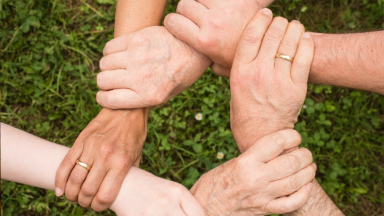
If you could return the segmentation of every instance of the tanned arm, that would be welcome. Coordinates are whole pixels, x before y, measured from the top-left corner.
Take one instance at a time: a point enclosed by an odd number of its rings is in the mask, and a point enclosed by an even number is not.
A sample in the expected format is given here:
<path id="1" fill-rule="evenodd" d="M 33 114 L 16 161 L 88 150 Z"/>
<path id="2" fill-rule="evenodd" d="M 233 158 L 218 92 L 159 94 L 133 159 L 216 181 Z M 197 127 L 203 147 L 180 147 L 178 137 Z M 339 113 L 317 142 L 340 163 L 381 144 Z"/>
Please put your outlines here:
<path id="1" fill-rule="evenodd" d="M 309 78 L 309 82 L 313 83 L 339 86 L 358 89 L 375 92 L 380 94 L 384 94 L 384 63 L 383 59 L 384 53 L 384 31 L 349 34 L 322 34 L 314 33 L 313 36 L 315 43 L 315 53 Z"/>
<path id="2" fill-rule="evenodd" d="M 87 207 L 91 206 L 94 210 L 99 211 L 103 210 L 110 206 L 115 199 L 119 191 L 123 181 L 129 170 L 132 165 L 138 166 L 140 162 L 140 157 L 143 145 L 146 138 L 147 122 L 150 108 L 126 110 L 115 110 L 104 108 L 100 112 L 81 133 L 68 153 L 60 165 L 56 174 L 56 195 L 60 197 L 64 193 L 68 200 L 79 203 L 82 207 Z M 150 26 L 160 25 L 162 18 L 166 0 L 118 0 L 117 4 L 115 24 L 115 37 L 131 33 Z M 83 162 L 92 167 L 91 173 L 74 164 L 78 159 Z"/>

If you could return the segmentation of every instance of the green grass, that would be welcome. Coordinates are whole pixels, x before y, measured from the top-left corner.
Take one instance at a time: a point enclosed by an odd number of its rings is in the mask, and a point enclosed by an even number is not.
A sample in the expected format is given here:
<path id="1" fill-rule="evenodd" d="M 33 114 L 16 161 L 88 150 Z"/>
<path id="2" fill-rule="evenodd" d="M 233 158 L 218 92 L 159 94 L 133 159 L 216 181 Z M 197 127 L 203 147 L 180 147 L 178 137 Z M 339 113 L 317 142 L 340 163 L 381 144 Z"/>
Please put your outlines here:
<path id="1" fill-rule="evenodd" d="M 101 109 L 95 101 L 96 86 L 95 77 L 105 43 L 113 37 L 114 0 L 79 1 L 39 0 L 0 0 L 0 116 L 2 121 L 48 140 L 70 146 L 81 131 Z M 327 86 L 310 85 L 305 105 L 296 128 L 303 136 L 303 145 L 311 150 L 318 167 L 317 178 L 330 196 L 347 215 L 384 215 L 384 97 L 376 94 Z M 196 84 L 169 102 L 151 111 L 148 135 L 144 151 L 142 168 L 162 177 L 180 182 L 189 187 L 205 172 L 239 154 L 229 128 L 229 109 L 230 93 L 228 80 L 217 77 L 208 70 Z M 279 0 L 270 7 L 276 15 L 299 20 L 311 31 L 331 33 L 369 31 L 384 28 L 382 0 Z M 53 192 L 1 180 L 1 215 L 114 215 L 110 212 L 98 213 L 71 204 L 61 197 L 56 199 Z M 178 1 L 169 1 L 166 10 L 167 14 L 175 10 Z M 197 112 L 204 113 L 203 121 L 196 121 L 194 117 Z M 222 161 L 216 158 L 217 151 L 225 152 L 225 157 Z"/>

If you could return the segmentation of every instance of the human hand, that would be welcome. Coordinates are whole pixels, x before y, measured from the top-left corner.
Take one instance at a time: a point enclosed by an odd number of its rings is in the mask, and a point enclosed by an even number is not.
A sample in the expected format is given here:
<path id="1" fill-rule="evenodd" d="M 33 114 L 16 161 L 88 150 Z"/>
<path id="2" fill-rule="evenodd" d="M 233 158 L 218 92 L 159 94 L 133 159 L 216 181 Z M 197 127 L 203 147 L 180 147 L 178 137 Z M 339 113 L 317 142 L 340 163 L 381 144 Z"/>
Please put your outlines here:
<path id="1" fill-rule="evenodd" d="M 115 211 L 116 214 L 120 216 L 128 215 L 157 216 L 201 216 L 205 215 L 202 207 L 188 190 L 183 186 L 175 182 L 157 177 L 147 172 L 134 167 L 132 167 L 127 176 L 115 201 L 111 206 L 111 210 Z"/>
<path id="2" fill-rule="evenodd" d="M 97 101 L 101 106 L 113 109 L 134 108 L 149 107 L 161 104 L 180 93 L 194 83 L 203 73 L 210 64 L 210 60 L 205 56 L 192 49 L 185 43 L 177 39 L 163 27 L 156 26 L 147 28 L 134 33 L 116 38 L 107 43 L 104 49 L 104 56 L 100 61 L 100 67 L 102 71 L 97 77 L 97 84 L 101 90 L 97 94 Z"/>
<path id="3" fill-rule="evenodd" d="M 147 120 L 149 112 L 149 108 L 145 109 L 131 110 L 115 110 L 103 109 L 89 124 L 81 133 L 61 163 L 57 171 L 55 184 L 56 190 L 56 195 L 61 196 L 65 191 L 65 195 L 69 201 L 78 202 L 80 206 L 87 207 L 91 206 L 95 211 L 102 211 L 109 207 L 116 197 L 121 186 L 122 182 L 132 165 L 139 165 L 143 145 L 146 138 Z M 77 159 L 93 168 L 89 171 L 75 163 Z"/>
<path id="4" fill-rule="evenodd" d="M 279 155 L 285 150 L 297 147 L 301 141 L 301 137 L 296 131 L 288 129 L 267 135 L 258 141 L 249 149 L 238 157 L 225 163 L 203 175 L 192 188 L 191 192 L 196 198 L 206 211 L 208 215 L 251 215 L 282 214 L 293 211 L 300 208 L 307 202 L 310 197 L 311 185 L 310 181 L 314 179 L 316 170 L 316 165 L 312 163 L 312 153 L 307 149 L 303 148 L 297 149 L 287 154 Z"/>
<path id="5" fill-rule="evenodd" d="M 264 9 L 258 12 L 245 29 L 238 47 L 233 65 L 230 79 L 231 93 L 231 126 L 234 137 L 241 151 L 243 152 L 260 138 L 268 134 L 285 129 L 293 128 L 299 114 L 306 95 L 308 77 L 314 51 L 314 43 L 309 33 L 304 33 L 304 26 L 297 21 L 294 21 L 288 24 L 287 20 L 278 16 L 272 20 L 272 14 L 269 9 Z M 294 58 L 293 64 L 292 62 L 275 57 L 277 53 L 287 55 Z M 267 15 L 262 11 L 269 12 Z"/>
<path id="6" fill-rule="evenodd" d="M 177 10 L 177 14 L 171 14 L 167 15 L 164 21 L 165 27 L 174 35 L 201 53 L 206 54 L 214 63 L 210 66 L 217 75 L 229 77 L 230 69 L 232 65 L 238 42 L 244 29 L 255 13 L 261 9 L 260 3 L 264 3 L 267 1 L 245 0 L 230 0 L 226 1 L 218 0 L 181 0 L 178 5 Z"/>

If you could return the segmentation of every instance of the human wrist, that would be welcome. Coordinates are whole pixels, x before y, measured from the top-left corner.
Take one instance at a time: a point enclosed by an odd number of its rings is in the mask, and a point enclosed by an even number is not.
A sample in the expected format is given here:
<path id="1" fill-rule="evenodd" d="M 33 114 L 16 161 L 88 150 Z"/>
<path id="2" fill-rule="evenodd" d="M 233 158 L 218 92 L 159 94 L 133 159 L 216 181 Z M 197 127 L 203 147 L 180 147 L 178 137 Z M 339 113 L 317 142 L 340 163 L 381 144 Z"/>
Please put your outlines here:
<path id="1" fill-rule="evenodd" d="M 254 119 L 247 119 L 246 122 L 239 122 L 231 121 L 231 127 L 237 144 L 239 148 L 240 152 L 244 153 L 247 149 L 254 145 L 258 140 L 267 135 L 283 130 L 289 129 L 293 129 L 294 125 L 297 121 L 297 118 L 287 119 L 267 119 L 255 121 Z"/>
<path id="2" fill-rule="evenodd" d="M 319 183 L 318 183 L 315 178 L 312 182 L 312 188 L 310 198 L 307 203 L 301 208 L 293 212 L 286 214 L 283 215 L 285 216 L 305 216 L 309 215 L 314 216 L 342 216 L 344 215 L 327 195 Z"/>

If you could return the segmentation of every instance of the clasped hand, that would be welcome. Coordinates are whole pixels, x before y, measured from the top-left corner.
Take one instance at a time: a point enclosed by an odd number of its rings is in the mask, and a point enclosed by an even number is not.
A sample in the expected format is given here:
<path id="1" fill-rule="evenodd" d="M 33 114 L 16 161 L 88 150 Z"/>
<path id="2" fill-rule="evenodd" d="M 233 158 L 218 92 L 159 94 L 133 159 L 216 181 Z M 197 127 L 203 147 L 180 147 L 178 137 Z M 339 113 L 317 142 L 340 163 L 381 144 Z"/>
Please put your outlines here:
<path id="1" fill-rule="evenodd" d="M 100 61 L 101 72 L 97 78 L 97 83 L 101 90 L 97 95 L 97 100 L 100 105 L 112 109 L 135 108 L 154 106 L 165 102 L 193 84 L 213 61 L 213 67 L 229 76 L 228 70 L 232 68 L 231 79 L 231 125 L 235 139 L 244 154 L 203 175 L 191 190 L 193 194 L 208 214 L 213 215 L 239 214 L 237 215 L 283 213 L 296 210 L 305 204 L 309 197 L 311 186 L 309 182 L 314 178 L 316 166 L 312 164 L 312 155 L 307 149 L 297 149 L 301 139 L 297 133 L 290 130 L 274 133 L 273 132 L 293 127 L 305 97 L 307 80 L 313 53 L 313 43 L 311 39 L 301 37 L 304 31 L 303 26 L 297 22 L 288 23 L 285 19 L 277 18 L 272 21 L 272 14 L 267 8 L 253 15 L 260 7 L 256 4 L 242 8 L 249 13 L 234 13 L 236 18 L 243 21 L 238 23 L 235 34 L 229 33 L 229 28 L 212 36 L 220 39 L 214 45 L 200 38 L 196 44 L 179 32 L 173 31 L 175 37 L 163 27 L 151 27 L 132 34 L 120 37 L 108 42 L 104 50 L 105 57 Z M 194 41 L 197 37 L 199 29 L 191 25 L 191 18 L 200 19 L 190 11 L 194 8 L 203 13 L 205 9 L 190 0 L 182 0 L 177 10 L 188 18 L 173 14 L 165 20 L 166 27 L 177 28 L 177 23 L 183 23 L 188 27 Z M 274 57 L 277 52 L 283 52 L 296 57 L 297 61 L 290 63 Z M 216 3 L 205 7 L 213 10 L 223 8 L 218 1 L 211 1 Z M 251 126 L 265 124 L 264 128 Z M 291 153 L 279 156 L 285 150 Z M 215 26 L 213 20 L 208 27 Z M 232 14 L 224 23 L 229 22 Z M 253 12 L 248 8 L 257 8 Z M 246 26 L 252 17 L 252 21 Z M 196 49 L 191 48 L 187 43 Z"/>

